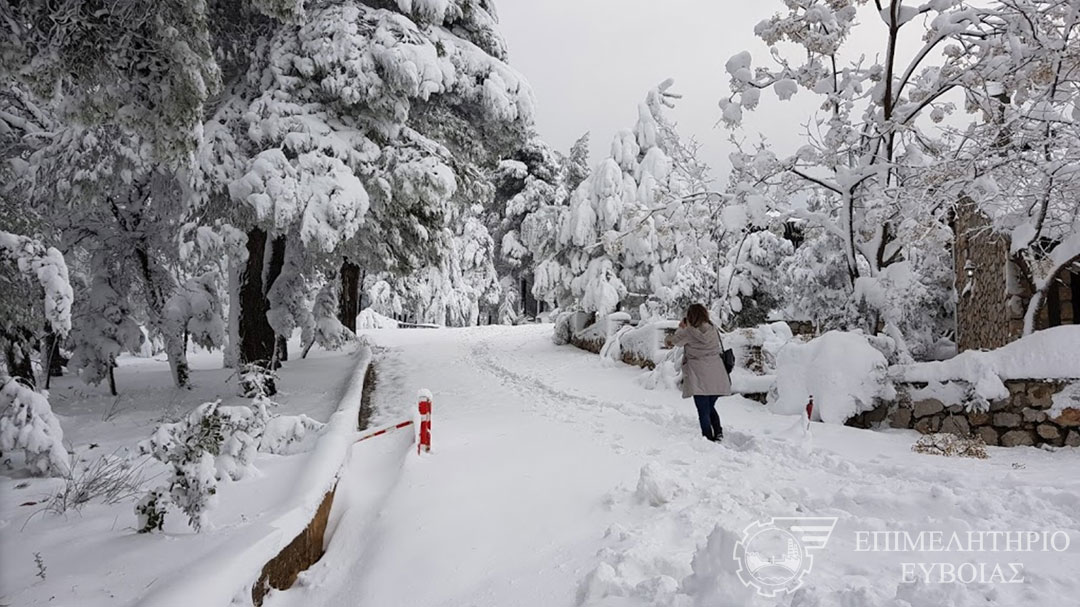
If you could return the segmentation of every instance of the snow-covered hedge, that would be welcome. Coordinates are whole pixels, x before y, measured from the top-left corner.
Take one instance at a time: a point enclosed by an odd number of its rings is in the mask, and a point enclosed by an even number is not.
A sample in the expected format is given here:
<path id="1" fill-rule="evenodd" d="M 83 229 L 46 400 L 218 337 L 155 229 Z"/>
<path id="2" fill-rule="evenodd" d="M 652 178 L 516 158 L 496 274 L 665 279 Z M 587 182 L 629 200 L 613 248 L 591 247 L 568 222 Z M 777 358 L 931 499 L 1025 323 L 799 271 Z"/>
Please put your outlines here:
<path id="1" fill-rule="evenodd" d="M 16 379 L 8 379 L 0 391 L 0 452 L 23 450 L 26 468 L 33 474 L 44 476 L 62 476 L 70 470 L 70 457 L 63 444 L 63 433 L 60 423 L 53 413 L 46 397 L 21 383 Z"/>
<path id="2" fill-rule="evenodd" d="M 790 342 L 777 353 L 776 385 L 776 398 L 771 400 L 768 407 L 775 413 L 789 415 L 803 413 L 810 396 L 814 399 L 814 418 L 829 423 L 841 424 L 854 415 L 872 409 L 881 401 L 895 399 L 895 390 L 888 376 L 888 363 L 884 355 L 870 343 L 864 335 L 857 333 L 830 331 L 804 344 Z"/>
<path id="3" fill-rule="evenodd" d="M 675 330 L 678 325 L 677 321 L 660 320 L 643 323 L 636 326 L 625 326 L 614 334 L 608 341 L 602 354 L 609 358 L 643 366 L 655 367 L 668 359 L 671 350 L 664 347 L 664 339 L 668 332 Z"/>
<path id="4" fill-rule="evenodd" d="M 998 349 L 989 351 L 966 351 L 949 360 L 917 363 L 896 367 L 892 375 L 897 381 L 939 384 L 955 381 L 964 381 L 974 388 L 974 396 L 986 401 L 1007 398 L 1010 394 L 1003 380 L 1020 379 L 1080 379 L 1080 325 L 1065 325 L 1038 331 Z"/>
<path id="5" fill-rule="evenodd" d="M 791 328 L 784 322 L 773 322 L 755 327 L 738 329 L 722 336 L 724 346 L 733 350 L 737 367 L 744 368 L 758 374 L 775 374 L 777 356 L 794 338 Z"/>

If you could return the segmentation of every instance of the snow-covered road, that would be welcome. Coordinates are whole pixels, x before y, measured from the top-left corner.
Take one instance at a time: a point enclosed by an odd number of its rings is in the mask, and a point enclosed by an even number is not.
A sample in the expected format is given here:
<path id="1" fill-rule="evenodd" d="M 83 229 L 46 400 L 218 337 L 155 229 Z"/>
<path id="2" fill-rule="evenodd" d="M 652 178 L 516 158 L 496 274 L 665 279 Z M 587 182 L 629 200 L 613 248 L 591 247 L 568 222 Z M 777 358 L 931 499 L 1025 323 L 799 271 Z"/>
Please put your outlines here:
<path id="1" fill-rule="evenodd" d="M 726 443 L 717 446 L 698 437 L 693 407 L 672 391 L 647 391 L 634 380 L 643 372 L 550 342 L 550 325 L 446 330 L 384 330 L 368 334 L 378 350 L 377 424 L 411 416 L 418 388 L 434 392 L 433 454 L 419 458 L 409 448 L 406 433 L 364 442 L 355 448 L 349 478 L 339 488 L 339 504 L 348 504 L 324 559 L 293 590 L 272 595 L 266 605 L 458 606 L 657 605 L 893 605 L 1080 604 L 1080 534 L 1080 454 L 1074 449 L 1050 453 L 1033 449 L 991 449 L 991 458 L 983 461 L 918 455 L 909 450 L 917 435 L 910 432 L 871 432 L 814 423 L 812 440 L 802 437 L 797 419 L 768 414 L 760 405 L 735 396 L 719 403 Z M 818 553 L 800 591 L 772 599 L 759 598 L 739 582 L 731 550 L 748 524 L 778 516 L 838 517 L 836 528 L 826 549 Z M 910 531 L 1065 531 L 1072 543 L 1064 552 L 986 553 L 883 553 L 856 550 L 859 531 Z M 1024 583 L 903 583 L 904 565 L 908 563 L 1022 563 Z"/>

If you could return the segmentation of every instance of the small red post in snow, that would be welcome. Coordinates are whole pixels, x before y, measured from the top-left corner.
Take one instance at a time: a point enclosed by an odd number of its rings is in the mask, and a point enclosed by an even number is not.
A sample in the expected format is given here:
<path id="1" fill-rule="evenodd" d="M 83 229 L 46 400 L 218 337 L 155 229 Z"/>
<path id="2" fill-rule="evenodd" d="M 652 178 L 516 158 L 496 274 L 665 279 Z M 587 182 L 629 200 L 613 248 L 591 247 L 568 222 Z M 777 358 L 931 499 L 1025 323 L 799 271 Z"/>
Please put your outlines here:
<path id="1" fill-rule="evenodd" d="M 432 397 L 430 392 L 422 389 L 419 393 L 419 407 L 420 421 L 419 432 L 418 453 L 426 453 L 431 451 L 431 425 Z"/>

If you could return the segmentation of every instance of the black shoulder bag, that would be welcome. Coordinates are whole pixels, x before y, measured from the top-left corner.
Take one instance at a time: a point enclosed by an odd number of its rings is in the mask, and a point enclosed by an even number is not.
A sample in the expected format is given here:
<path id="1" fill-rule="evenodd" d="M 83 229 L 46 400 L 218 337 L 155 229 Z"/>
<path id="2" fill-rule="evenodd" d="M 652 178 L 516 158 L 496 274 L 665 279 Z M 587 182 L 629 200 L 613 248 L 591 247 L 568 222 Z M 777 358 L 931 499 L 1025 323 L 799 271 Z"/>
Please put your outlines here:
<path id="1" fill-rule="evenodd" d="M 732 349 L 725 349 L 719 329 L 717 327 L 718 339 L 720 344 L 721 356 L 726 372 L 730 375 L 735 365 L 735 358 Z"/>

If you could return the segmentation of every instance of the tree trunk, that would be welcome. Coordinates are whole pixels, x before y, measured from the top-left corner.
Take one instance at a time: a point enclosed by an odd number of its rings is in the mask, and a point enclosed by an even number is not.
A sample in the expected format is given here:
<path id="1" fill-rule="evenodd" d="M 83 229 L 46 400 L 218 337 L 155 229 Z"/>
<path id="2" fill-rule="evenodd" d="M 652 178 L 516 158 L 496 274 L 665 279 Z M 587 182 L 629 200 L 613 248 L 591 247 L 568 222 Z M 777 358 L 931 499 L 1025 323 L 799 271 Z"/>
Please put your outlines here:
<path id="1" fill-rule="evenodd" d="M 269 307 L 264 286 L 264 270 L 266 258 L 267 233 L 259 228 L 254 228 L 248 232 L 247 248 L 248 258 L 240 278 L 239 293 L 239 320 L 238 324 L 239 342 L 238 354 L 241 364 L 256 364 L 268 369 L 274 356 L 275 336 L 267 318 L 267 314 Z M 276 388 L 271 381 L 268 387 L 270 396 L 276 393 Z M 243 393 L 250 393 L 249 386 L 242 386 Z"/>
<path id="2" fill-rule="evenodd" d="M 163 337 L 166 352 L 175 386 L 179 388 L 187 387 L 189 378 L 189 367 L 186 355 L 186 336 L 182 331 L 178 334 L 170 329 L 162 316 L 169 298 L 176 289 L 176 284 L 166 269 L 143 248 L 137 247 L 134 252 L 142 273 L 150 323 Z"/>
<path id="3" fill-rule="evenodd" d="M 230 257 L 229 262 L 228 291 L 229 304 L 227 330 L 227 339 L 223 354 L 223 367 L 228 368 L 237 368 L 239 364 L 239 323 L 241 306 L 240 301 L 240 290 L 241 276 L 244 268 L 237 260 Z"/>
<path id="4" fill-rule="evenodd" d="M 60 341 L 59 336 L 47 327 L 47 332 L 42 342 L 42 366 L 48 370 L 44 375 L 44 387 L 46 390 L 50 389 L 51 377 L 59 377 L 63 375 L 63 368 L 67 361 L 62 356 L 59 349 Z"/>
<path id="5" fill-rule="evenodd" d="M 339 302 L 339 320 L 346 328 L 355 333 L 356 329 L 356 318 L 359 312 L 360 267 L 346 259 L 340 269 L 340 278 L 341 286 Z"/>
<path id="6" fill-rule="evenodd" d="M 284 265 L 287 241 L 285 235 L 274 237 L 270 244 L 270 253 L 265 270 L 263 295 L 266 302 L 266 310 L 269 311 L 270 307 L 268 295 L 274 283 L 282 272 Z M 289 336 L 277 335 L 275 331 L 275 342 L 271 367 L 276 370 L 281 367 L 281 362 L 287 361 L 287 349 L 286 342 Z"/>
<path id="7" fill-rule="evenodd" d="M 118 395 L 116 386 L 114 370 L 115 366 L 115 362 L 112 362 L 108 370 L 108 383 L 111 395 L 116 396 Z"/>
<path id="8" fill-rule="evenodd" d="M 288 362 L 288 351 L 287 340 L 284 336 L 276 335 L 275 352 L 275 358 L 280 362 Z"/>

